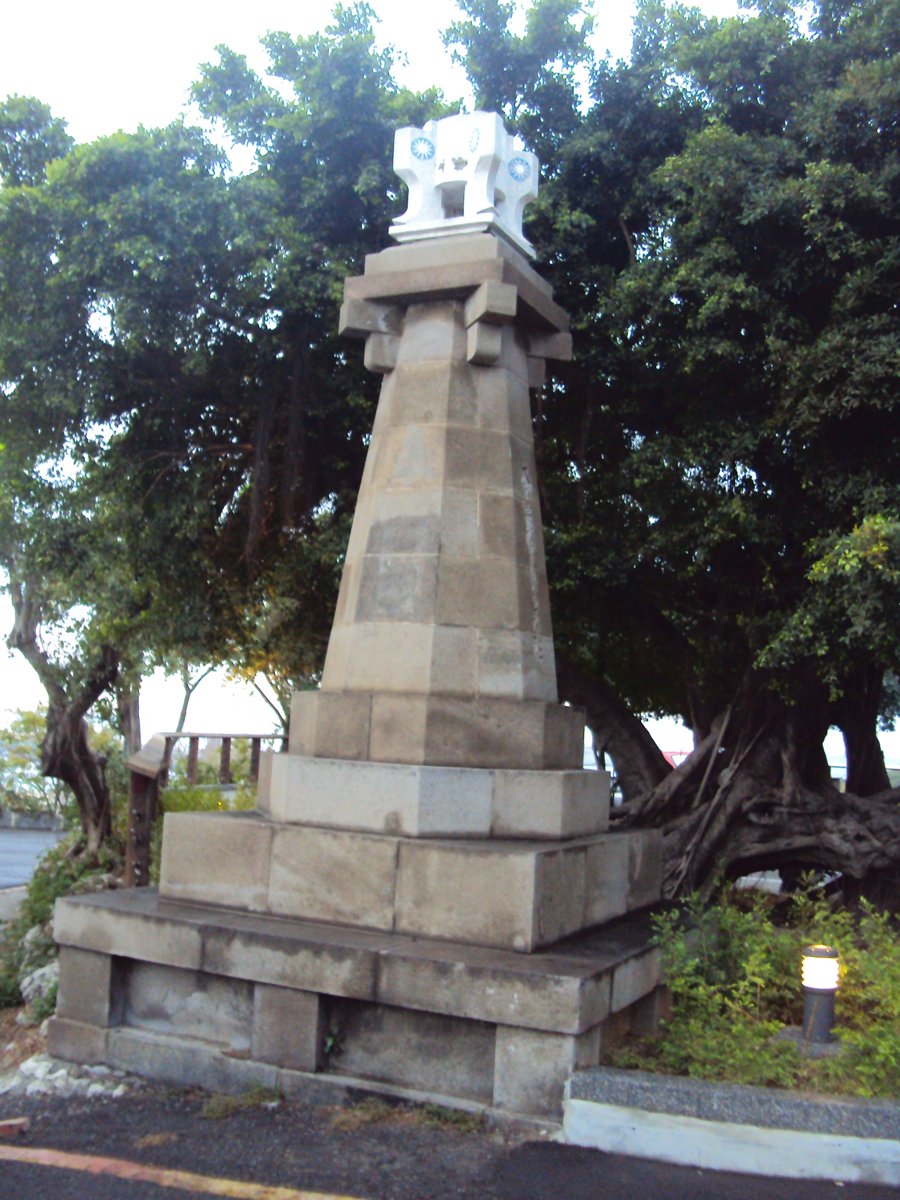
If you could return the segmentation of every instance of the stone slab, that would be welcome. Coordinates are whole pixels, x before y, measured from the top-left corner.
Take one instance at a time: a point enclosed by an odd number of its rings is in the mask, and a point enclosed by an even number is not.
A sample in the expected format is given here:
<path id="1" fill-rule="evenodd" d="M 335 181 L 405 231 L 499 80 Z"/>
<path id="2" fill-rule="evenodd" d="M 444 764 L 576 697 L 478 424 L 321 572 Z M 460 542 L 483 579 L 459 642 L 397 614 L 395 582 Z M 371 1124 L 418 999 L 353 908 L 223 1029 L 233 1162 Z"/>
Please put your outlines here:
<path id="1" fill-rule="evenodd" d="M 346 300 L 404 302 L 444 298 L 467 298 L 483 284 L 494 280 L 518 288 L 518 320 L 540 330 L 565 331 L 569 329 L 569 317 L 552 299 L 552 288 L 530 265 L 522 254 L 489 233 L 480 233 L 465 237 L 453 237 L 441 245 L 441 240 L 419 242 L 390 248 L 378 254 L 366 256 L 364 275 L 345 280 Z"/>
<path id="2" fill-rule="evenodd" d="M 134 889 L 117 893 L 73 898 L 64 903 L 80 912 L 82 929 L 114 922 L 118 934 L 113 952 L 124 959 L 145 962 L 140 934 L 156 920 L 169 927 L 168 945 L 176 950 L 186 931 L 199 939 L 204 974 L 381 1003 L 467 1019 L 522 1026 L 550 1032 L 579 1035 L 604 1020 L 609 1011 L 611 982 L 617 969 L 645 954 L 651 926 L 643 915 L 636 915 L 530 955 L 450 942 L 367 931 L 166 901 L 150 889 Z M 647 979 L 650 991 L 658 981 Z"/>
<path id="3" fill-rule="evenodd" d="M 421 765 L 519 770 L 581 770 L 583 760 L 584 710 L 542 701 L 526 701 L 488 696 L 467 697 L 410 692 L 324 691 L 300 693 L 296 703 L 298 723 L 291 737 L 291 752 L 306 756 Z M 347 739 L 340 737 L 337 730 L 347 727 Z M 321 703 L 322 716 L 316 711 Z"/>
<path id="4" fill-rule="evenodd" d="M 417 764 L 374 763 L 290 755 L 273 756 L 267 814 L 275 821 L 412 837 L 482 837 L 558 839 L 585 836 L 604 831 L 608 826 L 609 778 L 605 771 L 514 771 L 501 769 L 436 767 Z"/>

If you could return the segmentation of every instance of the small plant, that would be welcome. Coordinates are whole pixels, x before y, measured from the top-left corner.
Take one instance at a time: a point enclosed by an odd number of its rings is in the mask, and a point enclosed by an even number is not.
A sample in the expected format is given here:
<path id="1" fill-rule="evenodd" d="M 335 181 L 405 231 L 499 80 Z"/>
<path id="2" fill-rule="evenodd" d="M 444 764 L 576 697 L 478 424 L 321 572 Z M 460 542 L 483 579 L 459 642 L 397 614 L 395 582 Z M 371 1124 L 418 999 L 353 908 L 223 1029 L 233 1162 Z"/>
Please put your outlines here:
<path id="1" fill-rule="evenodd" d="M 774 903 L 771 897 L 740 893 L 707 907 L 692 899 L 680 912 L 669 912 L 655 918 L 655 941 L 662 951 L 664 980 L 672 993 L 672 1013 L 657 1038 L 622 1044 L 608 1058 L 614 1065 L 766 1086 L 804 1087 L 846 1094 L 890 1096 L 900 1092 L 900 947 L 891 918 L 864 905 L 858 920 L 846 910 L 832 911 L 824 895 L 808 886 L 785 905 Z M 843 1048 L 839 1056 L 819 1061 L 803 1057 L 795 1045 L 774 1037 L 783 1026 L 802 1023 L 803 998 L 799 975 L 799 951 L 810 942 L 827 942 L 839 951 L 841 967 L 836 1034 Z"/>

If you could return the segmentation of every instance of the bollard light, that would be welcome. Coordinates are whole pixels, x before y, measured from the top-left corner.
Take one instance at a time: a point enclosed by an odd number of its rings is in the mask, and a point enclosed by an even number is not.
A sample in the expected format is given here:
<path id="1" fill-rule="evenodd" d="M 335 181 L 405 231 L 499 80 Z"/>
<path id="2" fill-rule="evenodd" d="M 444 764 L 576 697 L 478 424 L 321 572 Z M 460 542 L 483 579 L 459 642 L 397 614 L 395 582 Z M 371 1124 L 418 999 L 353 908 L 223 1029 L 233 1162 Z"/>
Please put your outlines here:
<path id="1" fill-rule="evenodd" d="M 835 993 L 838 987 L 838 953 L 834 948 L 824 945 L 812 945 L 805 948 L 802 957 L 802 983 L 804 991 L 803 1042 L 828 1043 L 832 1041 L 835 1005 Z"/>

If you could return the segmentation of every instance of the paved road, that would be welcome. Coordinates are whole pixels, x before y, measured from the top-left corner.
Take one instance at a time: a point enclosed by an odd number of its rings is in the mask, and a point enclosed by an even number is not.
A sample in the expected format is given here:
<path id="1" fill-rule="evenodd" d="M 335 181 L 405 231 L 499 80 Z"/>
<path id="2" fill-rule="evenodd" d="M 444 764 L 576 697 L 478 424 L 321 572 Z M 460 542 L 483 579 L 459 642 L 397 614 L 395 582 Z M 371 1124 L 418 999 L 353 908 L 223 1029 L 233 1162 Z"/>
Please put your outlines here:
<path id="1" fill-rule="evenodd" d="M 0 890 L 27 883 L 30 879 L 38 859 L 65 835 L 55 832 L 36 830 L 0 829 Z"/>
<path id="2" fill-rule="evenodd" d="M 788 1181 L 676 1167 L 539 1141 L 509 1142 L 486 1132 L 462 1132 L 445 1125 L 427 1125 L 404 1109 L 372 1121 L 358 1116 L 351 1096 L 349 1109 L 294 1103 L 270 1109 L 250 1107 L 218 1120 L 203 1115 L 203 1094 L 154 1087 L 121 1100 L 31 1099 L 20 1096 L 0 1097 L 0 1118 L 29 1113 L 32 1123 L 25 1137 L 0 1143 L 0 1200 L 174 1200 L 212 1194 L 260 1200 L 279 1194 L 264 1188 L 292 1189 L 283 1200 L 311 1200 L 315 1197 L 350 1197 L 362 1200 L 739 1200 L 896 1200 L 892 1189 L 876 1186 Z M 239 1189 L 192 1191 L 189 1180 L 163 1187 L 153 1180 L 131 1181 L 103 1172 L 99 1159 L 108 1158 L 243 1183 Z M 94 1157 L 84 1170 L 4 1160 L 3 1147 L 52 1149 Z"/>

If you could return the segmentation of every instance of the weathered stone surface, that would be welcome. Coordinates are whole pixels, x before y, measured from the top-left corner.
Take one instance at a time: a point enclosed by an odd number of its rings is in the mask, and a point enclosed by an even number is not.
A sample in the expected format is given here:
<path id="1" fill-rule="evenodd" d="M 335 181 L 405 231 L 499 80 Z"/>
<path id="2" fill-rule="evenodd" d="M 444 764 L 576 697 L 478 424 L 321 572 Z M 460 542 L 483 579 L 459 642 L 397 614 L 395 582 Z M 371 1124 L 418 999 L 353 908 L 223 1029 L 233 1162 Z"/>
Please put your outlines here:
<path id="1" fill-rule="evenodd" d="M 252 984 L 248 981 L 229 979 L 202 972 L 132 961 L 123 972 L 124 1005 L 123 1025 L 223 1044 L 235 1051 L 249 1050 L 252 1007 Z"/>
<path id="2" fill-rule="evenodd" d="M 292 922 L 261 916 L 251 923 L 243 922 L 240 928 L 213 922 L 204 932 L 203 961 L 205 970 L 215 974 L 251 980 L 285 988 L 297 988 L 313 992 L 367 999 L 374 998 L 380 943 L 368 932 L 342 928 L 339 938 L 333 927 L 304 924 L 300 935 Z"/>
<path id="3" fill-rule="evenodd" d="M 497 1028 L 494 1088 L 494 1106 L 517 1112 L 561 1117 L 566 1082 L 574 1070 L 596 1065 L 599 1055 L 600 1036 L 598 1028 L 577 1037 L 501 1026 Z"/>
<path id="4" fill-rule="evenodd" d="M 257 983 L 254 989 L 251 1055 L 254 1059 L 295 1070 L 315 1072 L 322 1065 L 324 1031 L 322 1007 L 319 996 L 315 993 L 265 985 Z"/>
<path id="5" fill-rule="evenodd" d="M 117 893 L 112 897 L 104 897 L 109 903 L 99 904 L 96 897 L 76 897 L 58 900 L 54 909 L 54 936 L 57 943 L 103 954 L 130 957 L 140 956 L 144 960 L 184 967 L 199 967 L 202 959 L 202 935 L 200 927 L 194 922 L 183 920 L 176 922 L 168 921 L 155 896 L 149 889 L 132 889 L 139 896 L 137 912 L 129 903 L 132 897 Z"/>
<path id="6" fill-rule="evenodd" d="M 58 1016 L 49 1018 L 47 1033 L 47 1050 L 50 1055 L 67 1061 L 91 1065 L 109 1062 L 107 1041 L 108 1029 Z"/>
<path id="7" fill-rule="evenodd" d="M 60 947 L 59 962 L 60 973 L 56 1009 L 57 1017 L 100 1027 L 117 1024 L 122 1017 L 122 994 L 116 961 L 109 955 L 64 945 Z"/>
<path id="8" fill-rule="evenodd" d="M 268 900 L 269 910 L 282 915 L 381 929 L 392 929 L 397 855 L 397 839 L 341 831 L 283 826 L 274 833 Z"/>
<path id="9" fill-rule="evenodd" d="M 501 768 L 533 771 L 580 770 L 583 756 L 584 719 L 582 710 L 539 700 L 517 700 L 497 695 L 429 694 L 400 688 L 378 692 L 344 691 L 299 693 L 293 710 L 291 752 L 314 757 L 444 766 Z M 394 630 L 398 658 L 392 678 L 398 685 L 419 672 L 419 666 L 409 666 L 406 656 L 425 646 L 434 663 L 439 655 L 448 662 L 447 673 L 453 674 L 446 632 L 438 627 L 420 636 L 421 627 L 400 624 Z M 522 654 L 522 678 L 534 678 L 539 669 L 543 677 L 531 690 L 548 690 L 546 663 L 538 664 L 538 656 L 546 652 L 547 642 L 530 642 L 535 655 Z M 367 647 L 367 626 L 355 631 L 359 646 Z M 345 715 L 349 733 L 346 741 L 338 735 Z M 355 669 L 354 678 L 363 677 L 365 668 Z M 462 670 L 470 670 L 464 659 Z"/>
<path id="10" fill-rule="evenodd" d="M 419 1089 L 490 1102 L 493 1086 L 494 1028 L 488 1024 L 438 1015 L 348 1001 L 333 1001 L 330 1007 L 330 1029 L 340 1049 L 329 1061 L 328 1068 L 340 1074 L 382 1080 Z"/>
<path id="11" fill-rule="evenodd" d="M 273 764 L 269 815 L 276 821 L 413 837 L 482 837 L 556 839 L 578 837 L 602 832 L 608 824 L 609 782 L 604 771 L 511 771 L 501 769 L 438 767 L 416 764 L 378 763 L 278 755 Z"/>
<path id="12" fill-rule="evenodd" d="M 208 1043 L 193 1041 L 144 1029 L 123 1027 L 109 1031 L 107 1061 L 111 1066 L 175 1085 L 200 1087 L 213 1092 L 238 1094 L 255 1086 L 276 1090 L 279 1082 L 279 1071 L 275 1066 L 247 1059 Z"/>
<path id="13" fill-rule="evenodd" d="M 265 911 L 273 829 L 272 822 L 248 813 L 183 813 L 166 813 L 160 872 L 160 895 L 174 899 L 225 904 L 256 911 Z"/>

